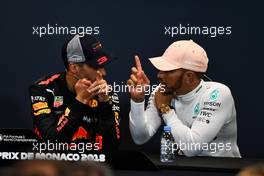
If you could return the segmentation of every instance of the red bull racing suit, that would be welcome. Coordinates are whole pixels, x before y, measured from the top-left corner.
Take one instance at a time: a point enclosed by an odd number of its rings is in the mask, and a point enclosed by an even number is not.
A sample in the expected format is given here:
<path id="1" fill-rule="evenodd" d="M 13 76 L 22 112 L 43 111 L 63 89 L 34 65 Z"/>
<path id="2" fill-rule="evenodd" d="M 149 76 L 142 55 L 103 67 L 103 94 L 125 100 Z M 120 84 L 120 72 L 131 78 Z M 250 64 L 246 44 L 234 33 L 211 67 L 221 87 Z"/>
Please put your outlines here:
<path id="1" fill-rule="evenodd" d="M 58 73 L 40 80 L 31 85 L 29 89 L 31 98 L 31 103 L 33 118 L 33 125 L 34 131 L 40 139 L 45 141 L 50 140 L 50 141 L 69 142 L 85 141 L 93 143 L 99 143 L 100 149 L 107 150 L 117 150 L 120 138 L 120 132 L 119 125 L 120 119 L 119 115 L 120 111 L 118 95 L 115 93 L 111 93 L 109 102 L 99 102 L 98 97 L 95 97 L 89 101 L 89 105 L 85 105 L 75 99 L 75 94 L 68 90 L 66 80 L 66 72 Z"/>

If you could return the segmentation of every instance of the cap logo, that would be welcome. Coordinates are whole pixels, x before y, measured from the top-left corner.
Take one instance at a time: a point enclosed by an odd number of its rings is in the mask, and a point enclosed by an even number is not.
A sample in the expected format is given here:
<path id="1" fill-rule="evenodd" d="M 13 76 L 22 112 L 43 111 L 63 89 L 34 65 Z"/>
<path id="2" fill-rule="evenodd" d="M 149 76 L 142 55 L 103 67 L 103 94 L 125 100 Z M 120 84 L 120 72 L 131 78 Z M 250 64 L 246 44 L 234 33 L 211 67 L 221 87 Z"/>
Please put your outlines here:
<path id="1" fill-rule="evenodd" d="M 102 48 L 102 46 L 100 42 L 98 42 L 92 45 L 92 47 L 94 52 L 98 51 L 97 50 Z"/>
<path id="2" fill-rule="evenodd" d="M 106 61 L 109 59 L 105 56 L 102 57 L 97 60 L 97 63 L 100 65 L 106 62 Z"/>

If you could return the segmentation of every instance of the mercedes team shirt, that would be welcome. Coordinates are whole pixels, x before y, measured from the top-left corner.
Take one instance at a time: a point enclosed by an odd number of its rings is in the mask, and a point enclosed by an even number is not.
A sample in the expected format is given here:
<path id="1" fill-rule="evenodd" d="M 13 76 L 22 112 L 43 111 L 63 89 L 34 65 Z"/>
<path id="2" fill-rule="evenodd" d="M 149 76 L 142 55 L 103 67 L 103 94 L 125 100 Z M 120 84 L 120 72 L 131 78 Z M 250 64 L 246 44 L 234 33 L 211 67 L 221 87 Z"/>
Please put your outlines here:
<path id="1" fill-rule="evenodd" d="M 171 127 L 172 134 L 180 152 L 187 156 L 210 156 L 233 157 L 241 157 L 237 143 L 237 133 L 236 112 L 233 98 L 229 88 L 221 83 L 213 82 L 206 82 L 201 80 L 200 84 L 192 91 L 184 95 L 172 99 L 171 105 L 175 108 L 161 116 L 155 105 L 155 93 L 159 88 L 158 86 L 150 96 L 146 110 L 144 106 L 145 102 L 137 103 L 131 100 L 131 107 L 129 125 L 133 140 L 137 144 L 142 144 L 148 141 L 156 132 L 163 123 Z"/>

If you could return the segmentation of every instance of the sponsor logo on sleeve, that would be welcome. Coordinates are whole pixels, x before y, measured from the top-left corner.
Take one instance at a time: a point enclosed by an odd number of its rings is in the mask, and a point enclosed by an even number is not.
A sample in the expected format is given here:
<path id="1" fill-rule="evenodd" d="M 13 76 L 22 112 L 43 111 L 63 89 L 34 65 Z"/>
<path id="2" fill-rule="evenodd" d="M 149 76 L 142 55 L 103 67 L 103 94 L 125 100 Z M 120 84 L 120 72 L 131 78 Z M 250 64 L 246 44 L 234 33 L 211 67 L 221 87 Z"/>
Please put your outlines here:
<path id="1" fill-rule="evenodd" d="M 117 103 L 119 103 L 119 99 L 117 94 L 115 92 L 111 97 L 112 102 Z"/>
<path id="2" fill-rule="evenodd" d="M 67 124 L 69 120 L 63 115 L 59 120 L 58 124 L 57 122 L 58 127 L 56 129 L 57 131 L 61 131 L 66 124 Z"/>
<path id="3" fill-rule="evenodd" d="M 63 115 L 68 116 L 70 112 L 70 109 L 67 107 L 65 111 L 65 114 Z"/>
<path id="4" fill-rule="evenodd" d="M 34 111 L 40 110 L 41 109 L 48 108 L 48 106 L 47 102 L 37 102 L 39 103 L 34 103 L 32 106 Z"/>
<path id="5" fill-rule="evenodd" d="M 57 108 L 61 106 L 62 104 L 63 106 L 63 96 L 54 96 L 54 99 L 53 106 Z"/>
<path id="6" fill-rule="evenodd" d="M 44 102 L 45 101 L 45 97 L 41 96 L 31 96 L 31 101 L 32 103 L 36 101 L 40 101 Z"/>
<path id="7" fill-rule="evenodd" d="M 113 111 L 120 111 L 120 107 L 116 105 L 113 105 L 112 108 Z"/>
<path id="8" fill-rule="evenodd" d="M 42 109 L 37 111 L 38 112 L 34 112 L 34 115 L 37 116 L 43 114 L 47 114 L 51 113 L 51 109 L 47 108 L 46 109 Z"/>
<path id="9" fill-rule="evenodd" d="M 119 113 L 115 111 L 114 113 L 115 117 L 115 126 L 117 139 L 120 139 L 121 135 L 120 136 L 120 131 L 119 127 L 120 123 Z"/>

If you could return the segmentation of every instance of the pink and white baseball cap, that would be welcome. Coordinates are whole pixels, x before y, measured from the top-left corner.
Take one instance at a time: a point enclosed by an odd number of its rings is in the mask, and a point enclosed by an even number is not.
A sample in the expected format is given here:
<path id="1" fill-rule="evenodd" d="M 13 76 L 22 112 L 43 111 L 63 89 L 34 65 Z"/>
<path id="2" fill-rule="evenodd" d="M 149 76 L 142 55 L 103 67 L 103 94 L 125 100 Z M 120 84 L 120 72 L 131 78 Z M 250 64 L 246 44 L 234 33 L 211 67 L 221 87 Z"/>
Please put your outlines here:
<path id="1" fill-rule="evenodd" d="M 151 62 L 158 70 L 163 71 L 168 71 L 175 70 L 181 68 L 182 68 L 193 71 L 200 72 L 206 72 L 208 64 L 208 58 L 206 53 L 204 49 L 200 46 L 191 40 L 181 40 L 173 43 L 169 46 L 161 57 L 148 58 Z"/>

